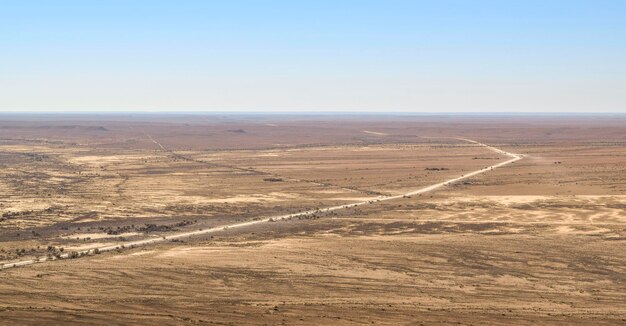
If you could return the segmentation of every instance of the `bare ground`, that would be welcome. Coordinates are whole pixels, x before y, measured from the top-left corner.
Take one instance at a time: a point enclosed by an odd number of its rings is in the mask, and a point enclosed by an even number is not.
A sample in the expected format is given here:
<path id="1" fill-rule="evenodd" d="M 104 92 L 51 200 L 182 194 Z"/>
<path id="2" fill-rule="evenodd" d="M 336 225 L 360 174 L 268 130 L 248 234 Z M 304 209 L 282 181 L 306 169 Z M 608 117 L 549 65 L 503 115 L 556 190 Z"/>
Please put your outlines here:
<path id="1" fill-rule="evenodd" d="M 70 122 L 28 121 L 0 124 L 0 211 L 5 214 L 0 225 L 0 260 L 9 261 L 53 252 L 160 235 L 339 204 L 379 194 L 397 194 L 499 162 L 502 158 L 480 148 L 437 136 L 470 136 L 526 156 L 522 161 L 429 194 L 350 209 L 326 216 L 269 223 L 176 242 L 2 271 L 0 275 L 0 312 L 3 322 L 17 324 L 65 323 L 112 324 L 454 324 L 622 324 L 626 322 L 626 129 L 616 119 L 543 119 L 519 121 L 484 119 L 389 121 L 320 122 L 283 118 L 256 123 L 213 121 L 194 124 L 183 117 L 167 121 L 74 121 Z M 146 133 L 163 144 L 163 149 L 148 139 Z"/>

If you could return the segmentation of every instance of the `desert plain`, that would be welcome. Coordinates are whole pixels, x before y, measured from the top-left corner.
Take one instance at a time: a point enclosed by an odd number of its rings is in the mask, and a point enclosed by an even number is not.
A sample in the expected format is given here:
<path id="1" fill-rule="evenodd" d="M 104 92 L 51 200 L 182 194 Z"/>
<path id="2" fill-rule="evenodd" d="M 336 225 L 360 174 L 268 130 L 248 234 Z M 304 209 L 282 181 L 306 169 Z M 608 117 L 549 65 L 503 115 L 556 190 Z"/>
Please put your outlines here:
<path id="1" fill-rule="evenodd" d="M 564 324 L 609 325 L 626 323 L 626 115 L 495 116 L 381 115 L 196 114 L 8 115 L 0 115 L 0 320 L 4 324 L 102 324 L 313 325 Z M 407 193 L 461 177 L 456 181 L 416 195 Z"/>

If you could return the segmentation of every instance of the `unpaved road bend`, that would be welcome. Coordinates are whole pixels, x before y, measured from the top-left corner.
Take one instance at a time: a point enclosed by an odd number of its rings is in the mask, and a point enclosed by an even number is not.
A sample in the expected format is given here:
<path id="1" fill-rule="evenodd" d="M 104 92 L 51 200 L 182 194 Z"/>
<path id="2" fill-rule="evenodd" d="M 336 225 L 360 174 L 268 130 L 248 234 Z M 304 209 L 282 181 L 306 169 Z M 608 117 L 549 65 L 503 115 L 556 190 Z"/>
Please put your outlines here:
<path id="1" fill-rule="evenodd" d="M 212 228 L 161 236 L 97 248 L 69 253 L 65 253 L 55 258 L 42 257 L 28 260 L 11 262 L 0 265 L 0 270 L 11 268 L 24 266 L 53 260 L 75 258 L 87 255 L 92 255 L 98 253 L 137 247 L 200 235 L 210 234 L 233 228 L 239 228 L 293 218 L 311 216 L 315 214 L 330 212 L 378 202 L 392 200 L 420 194 L 426 193 L 457 182 L 507 165 L 522 159 L 524 155 L 511 153 L 473 140 L 462 138 L 457 139 L 472 143 L 486 148 L 492 151 L 510 158 L 509 160 L 468 173 L 455 178 L 412 191 L 401 195 L 373 197 L 368 200 L 325 208 L 290 214 L 276 216 Z M 162 146 L 153 140 L 157 145 Z"/>

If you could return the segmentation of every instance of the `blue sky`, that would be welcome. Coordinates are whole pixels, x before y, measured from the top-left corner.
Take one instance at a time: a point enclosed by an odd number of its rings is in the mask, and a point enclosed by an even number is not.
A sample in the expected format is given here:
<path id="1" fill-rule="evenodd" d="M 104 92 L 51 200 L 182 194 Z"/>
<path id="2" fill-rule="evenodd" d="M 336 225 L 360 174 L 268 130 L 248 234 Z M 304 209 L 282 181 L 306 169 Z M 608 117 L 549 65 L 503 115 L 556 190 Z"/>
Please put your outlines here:
<path id="1" fill-rule="evenodd" d="M 153 0 L 0 0 L 0 111 L 308 111 L 457 112 L 626 112 L 626 1 L 528 0 L 520 1 L 464 0 L 411 1 L 405 0 L 292 0 L 167 1 Z"/>

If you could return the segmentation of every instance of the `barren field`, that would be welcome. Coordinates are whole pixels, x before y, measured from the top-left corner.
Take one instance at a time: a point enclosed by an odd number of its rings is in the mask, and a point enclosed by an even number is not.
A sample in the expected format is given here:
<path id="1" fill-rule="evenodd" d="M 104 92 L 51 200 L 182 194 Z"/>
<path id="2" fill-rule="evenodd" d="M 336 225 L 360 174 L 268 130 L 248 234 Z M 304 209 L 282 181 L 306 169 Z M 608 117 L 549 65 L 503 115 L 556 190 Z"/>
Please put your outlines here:
<path id="1" fill-rule="evenodd" d="M 0 267 L 0 319 L 7 324 L 79 323 L 84 324 L 392 324 L 626 324 L 626 118 L 622 116 L 555 117 L 345 116 L 148 116 L 17 116 L 0 116 Z M 415 195 L 405 195 L 450 180 L 454 181 Z M 13 263 L 26 261 L 35 263 L 13 268 Z"/>

